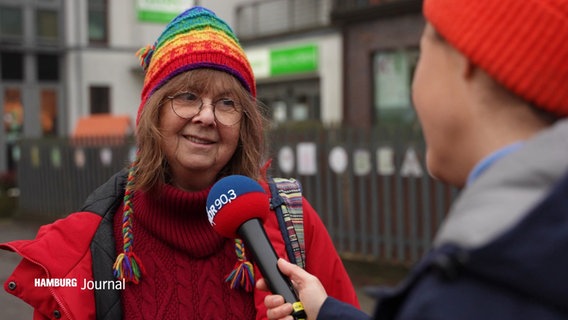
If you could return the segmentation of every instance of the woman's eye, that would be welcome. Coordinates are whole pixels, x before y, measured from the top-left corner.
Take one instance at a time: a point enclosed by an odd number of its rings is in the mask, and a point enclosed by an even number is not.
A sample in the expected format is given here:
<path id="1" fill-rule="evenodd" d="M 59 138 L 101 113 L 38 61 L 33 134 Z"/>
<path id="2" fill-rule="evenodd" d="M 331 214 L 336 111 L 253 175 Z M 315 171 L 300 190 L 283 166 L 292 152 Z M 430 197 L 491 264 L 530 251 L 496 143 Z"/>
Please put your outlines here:
<path id="1" fill-rule="evenodd" d="M 189 92 L 185 93 L 183 93 L 178 95 L 177 98 L 184 101 L 196 101 L 199 99 L 196 94 Z"/>
<path id="2" fill-rule="evenodd" d="M 235 104 L 234 100 L 226 98 L 224 98 L 219 100 L 218 100 L 216 104 L 220 107 L 235 107 L 236 103 Z"/>

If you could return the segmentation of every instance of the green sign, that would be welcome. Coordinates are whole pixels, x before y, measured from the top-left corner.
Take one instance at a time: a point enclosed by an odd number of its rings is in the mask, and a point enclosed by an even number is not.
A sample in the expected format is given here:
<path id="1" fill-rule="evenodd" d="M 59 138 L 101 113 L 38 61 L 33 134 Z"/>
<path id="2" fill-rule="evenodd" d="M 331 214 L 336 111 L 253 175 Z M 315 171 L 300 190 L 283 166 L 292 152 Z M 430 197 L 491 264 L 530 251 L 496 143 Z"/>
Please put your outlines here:
<path id="1" fill-rule="evenodd" d="M 137 0 L 137 12 L 138 20 L 143 22 L 166 23 L 170 22 L 175 17 L 184 10 L 194 6 L 195 1 L 191 0 Z"/>
<path id="2" fill-rule="evenodd" d="M 167 23 L 173 19 L 177 14 L 177 13 L 158 12 L 152 11 L 139 10 L 138 13 L 138 19 L 139 21 L 150 22 L 163 23 Z"/>
<path id="3" fill-rule="evenodd" d="M 270 75 L 279 75 L 301 73 L 317 71 L 318 67 L 318 46 L 311 44 L 302 46 L 288 48 L 276 49 L 270 51 Z"/>

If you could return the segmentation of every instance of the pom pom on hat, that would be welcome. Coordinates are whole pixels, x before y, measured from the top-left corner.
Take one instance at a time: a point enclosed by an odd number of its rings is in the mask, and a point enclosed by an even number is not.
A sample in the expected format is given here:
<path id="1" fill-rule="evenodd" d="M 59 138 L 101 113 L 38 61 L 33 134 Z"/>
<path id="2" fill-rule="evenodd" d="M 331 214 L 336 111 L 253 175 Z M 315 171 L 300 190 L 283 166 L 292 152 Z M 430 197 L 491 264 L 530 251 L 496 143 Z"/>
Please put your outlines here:
<path id="1" fill-rule="evenodd" d="M 426 18 L 447 41 L 512 92 L 541 109 L 562 117 L 568 117 L 568 44 L 568 1 L 564 0 L 424 0 L 424 12 Z"/>
<path id="2" fill-rule="evenodd" d="M 149 63 L 152 57 L 155 47 L 154 45 L 147 45 L 137 51 L 136 56 L 139 58 L 140 64 L 144 71 L 148 70 Z"/>
<path id="3" fill-rule="evenodd" d="M 140 62 L 146 73 L 141 96 L 141 102 L 138 110 L 137 123 L 141 112 L 149 96 L 173 77 L 189 70 L 201 68 L 209 68 L 226 72 L 234 76 L 250 93 L 254 98 L 256 94 L 256 87 L 253 72 L 245 53 L 231 28 L 211 11 L 202 7 L 193 7 L 180 14 L 169 23 L 157 40 L 154 45 L 142 48 L 137 52 Z"/>

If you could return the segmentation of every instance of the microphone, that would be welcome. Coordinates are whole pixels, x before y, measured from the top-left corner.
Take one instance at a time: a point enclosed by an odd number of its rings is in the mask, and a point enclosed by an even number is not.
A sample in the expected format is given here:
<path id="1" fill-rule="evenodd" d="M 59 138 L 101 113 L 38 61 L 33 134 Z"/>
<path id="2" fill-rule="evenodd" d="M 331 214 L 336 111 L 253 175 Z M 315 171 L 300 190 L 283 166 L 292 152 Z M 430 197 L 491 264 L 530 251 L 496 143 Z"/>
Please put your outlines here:
<path id="1" fill-rule="evenodd" d="M 264 277 L 271 292 L 282 295 L 286 302 L 292 303 L 293 311 L 292 316 L 296 319 L 301 320 L 308 319 L 305 311 L 289 279 L 281 273 L 277 266 L 277 255 L 268 238 L 261 222 L 267 217 L 270 212 L 268 197 L 263 188 L 254 180 L 248 177 L 240 175 L 232 175 L 223 178 L 216 182 L 211 189 L 207 198 L 207 205 L 206 209 L 209 221 L 214 230 L 221 235 L 228 238 L 241 237 L 252 253 L 253 258 Z"/>

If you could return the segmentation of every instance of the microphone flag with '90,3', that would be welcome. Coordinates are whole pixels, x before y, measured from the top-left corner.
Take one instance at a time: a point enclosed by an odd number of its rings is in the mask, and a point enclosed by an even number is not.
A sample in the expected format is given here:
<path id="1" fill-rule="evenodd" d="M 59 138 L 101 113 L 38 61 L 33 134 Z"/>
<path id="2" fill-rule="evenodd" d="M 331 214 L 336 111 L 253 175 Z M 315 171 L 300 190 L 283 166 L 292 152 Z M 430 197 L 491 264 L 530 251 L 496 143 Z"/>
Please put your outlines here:
<path id="1" fill-rule="evenodd" d="M 248 177 L 240 175 L 231 175 L 221 179 L 213 185 L 207 198 L 207 213 L 209 221 L 216 232 L 227 238 L 241 238 L 251 253 L 269 288 L 272 293 L 282 295 L 286 302 L 290 302 L 294 309 L 293 315 L 295 319 L 307 319 L 303 306 L 299 300 L 290 280 L 280 272 L 277 266 L 278 257 L 267 236 L 261 222 L 265 219 L 270 212 L 270 207 L 268 196 L 258 182 Z"/>
<path id="2" fill-rule="evenodd" d="M 270 212 L 270 208 L 267 195 L 262 187 L 254 180 L 245 176 L 239 175 L 232 175 L 221 179 L 215 183 L 208 194 L 207 203 L 207 213 L 209 221 L 217 233 L 228 238 L 238 238 L 237 231 L 241 224 L 247 221 L 255 218 L 263 221 Z"/>

